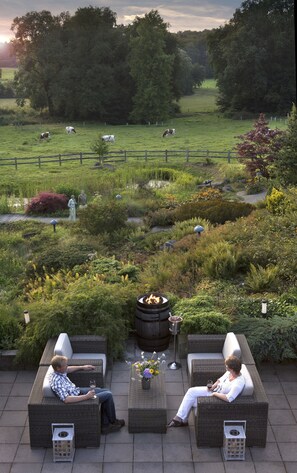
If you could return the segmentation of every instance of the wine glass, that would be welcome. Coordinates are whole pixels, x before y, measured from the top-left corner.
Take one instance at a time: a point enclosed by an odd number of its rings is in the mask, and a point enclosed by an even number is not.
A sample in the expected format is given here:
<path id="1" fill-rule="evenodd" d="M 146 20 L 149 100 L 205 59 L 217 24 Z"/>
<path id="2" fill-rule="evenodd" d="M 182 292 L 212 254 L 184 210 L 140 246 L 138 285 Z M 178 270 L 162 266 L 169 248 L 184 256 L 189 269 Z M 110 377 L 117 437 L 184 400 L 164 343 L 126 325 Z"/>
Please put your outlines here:
<path id="1" fill-rule="evenodd" d="M 89 383 L 89 385 L 91 389 L 95 389 L 96 387 L 96 381 L 95 379 L 91 379 Z M 94 394 L 93 399 L 96 399 L 97 396 L 95 395 Z"/>
<path id="2" fill-rule="evenodd" d="M 207 382 L 207 388 L 210 390 L 212 388 L 213 384 L 213 380 L 209 379 Z"/>

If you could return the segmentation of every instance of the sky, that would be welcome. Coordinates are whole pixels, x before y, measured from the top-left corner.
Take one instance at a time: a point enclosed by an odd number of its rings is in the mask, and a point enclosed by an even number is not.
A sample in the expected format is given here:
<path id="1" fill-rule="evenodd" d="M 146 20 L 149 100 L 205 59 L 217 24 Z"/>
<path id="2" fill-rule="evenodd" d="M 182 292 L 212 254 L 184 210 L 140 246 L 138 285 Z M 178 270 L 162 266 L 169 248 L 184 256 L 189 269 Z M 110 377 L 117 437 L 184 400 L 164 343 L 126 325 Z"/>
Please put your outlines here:
<path id="1" fill-rule="evenodd" d="M 227 22 L 233 15 L 236 8 L 239 8 L 242 2 L 241 0 L 144 0 L 106 0 L 106 2 L 99 0 L 37 0 L 0 0 L 0 42 L 8 41 L 13 38 L 13 34 L 10 30 L 11 25 L 15 17 L 20 17 L 26 14 L 27 12 L 47 10 L 56 15 L 64 11 L 69 11 L 72 15 L 79 7 L 87 7 L 90 5 L 94 7 L 108 7 L 117 14 L 117 24 L 122 24 L 126 25 L 132 22 L 136 16 L 141 16 L 153 9 L 157 10 L 165 22 L 170 24 L 169 31 L 173 32 L 189 30 L 200 31 L 206 29 L 217 28 Z"/>

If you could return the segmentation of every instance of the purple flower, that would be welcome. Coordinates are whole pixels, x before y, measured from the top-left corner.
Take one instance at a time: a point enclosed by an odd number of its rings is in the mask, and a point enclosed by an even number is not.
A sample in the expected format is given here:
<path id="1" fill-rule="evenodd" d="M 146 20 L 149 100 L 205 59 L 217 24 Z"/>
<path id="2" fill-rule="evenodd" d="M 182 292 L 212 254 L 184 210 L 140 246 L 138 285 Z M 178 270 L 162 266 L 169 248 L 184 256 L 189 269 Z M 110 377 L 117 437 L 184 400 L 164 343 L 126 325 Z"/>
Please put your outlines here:
<path id="1" fill-rule="evenodd" d="M 148 378 L 152 378 L 153 374 L 152 376 L 152 373 L 151 373 L 149 368 L 146 368 L 143 372 L 143 377 Z"/>

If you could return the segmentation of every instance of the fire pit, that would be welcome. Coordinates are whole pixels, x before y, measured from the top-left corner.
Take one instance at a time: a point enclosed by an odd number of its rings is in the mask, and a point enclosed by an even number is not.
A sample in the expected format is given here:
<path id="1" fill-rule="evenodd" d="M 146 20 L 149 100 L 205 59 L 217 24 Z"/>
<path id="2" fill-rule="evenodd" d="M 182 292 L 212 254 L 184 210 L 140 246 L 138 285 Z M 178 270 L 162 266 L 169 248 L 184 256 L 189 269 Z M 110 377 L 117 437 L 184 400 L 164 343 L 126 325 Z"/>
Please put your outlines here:
<path id="1" fill-rule="evenodd" d="M 135 323 L 137 336 L 138 346 L 145 351 L 154 351 L 158 352 L 166 350 L 169 345 L 170 338 L 168 317 L 169 317 L 170 308 L 168 299 L 163 295 L 159 293 L 148 293 L 150 294 L 145 294 L 137 298 L 136 317 Z"/>

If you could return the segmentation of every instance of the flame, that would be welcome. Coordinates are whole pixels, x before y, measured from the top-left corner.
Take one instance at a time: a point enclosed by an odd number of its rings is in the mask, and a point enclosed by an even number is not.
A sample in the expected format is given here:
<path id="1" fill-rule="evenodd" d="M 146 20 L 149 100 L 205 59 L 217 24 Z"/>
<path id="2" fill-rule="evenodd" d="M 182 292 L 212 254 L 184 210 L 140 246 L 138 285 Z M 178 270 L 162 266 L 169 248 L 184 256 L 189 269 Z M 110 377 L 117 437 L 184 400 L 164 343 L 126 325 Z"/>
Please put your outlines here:
<path id="1" fill-rule="evenodd" d="M 150 296 L 145 299 L 144 302 L 149 305 L 154 304 L 158 304 L 162 302 L 162 297 L 156 296 L 154 294 L 150 294 Z"/>

